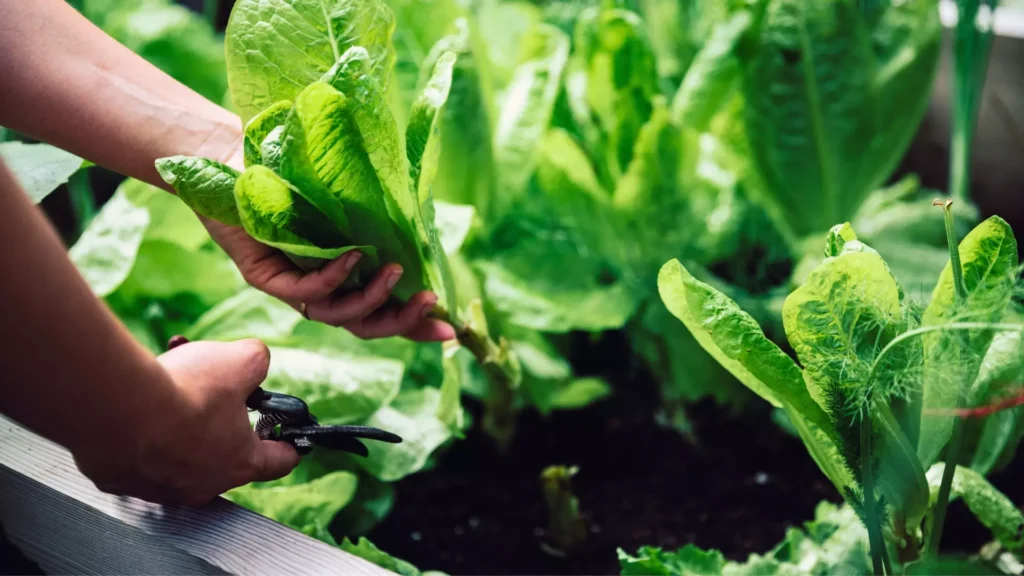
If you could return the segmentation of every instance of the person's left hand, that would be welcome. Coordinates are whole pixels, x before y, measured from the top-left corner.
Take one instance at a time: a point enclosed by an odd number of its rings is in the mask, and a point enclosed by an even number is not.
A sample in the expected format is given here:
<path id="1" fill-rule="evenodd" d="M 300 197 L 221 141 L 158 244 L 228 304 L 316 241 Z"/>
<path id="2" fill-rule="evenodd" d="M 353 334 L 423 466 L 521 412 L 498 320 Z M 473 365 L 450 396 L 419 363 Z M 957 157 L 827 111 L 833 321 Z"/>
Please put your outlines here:
<path id="1" fill-rule="evenodd" d="M 365 339 L 399 336 L 422 342 L 452 340 L 457 335 L 450 324 L 426 317 L 437 301 L 437 296 L 428 290 L 416 294 L 400 307 L 383 307 L 403 271 L 397 264 L 384 264 L 364 289 L 339 295 L 334 293 L 352 271 L 361 255 L 357 252 L 349 252 L 330 262 L 318 271 L 304 272 L 297 267 L 280 251 L 255 240 L 242 228 L 199 217 L 211 235 L 235 263 L 245 280 L 254 287 L 289 304 L 309 319 L 346 329 L 356 336 Z M 244 170 L 240 145 L 224 163 L 240 171 Z"/>

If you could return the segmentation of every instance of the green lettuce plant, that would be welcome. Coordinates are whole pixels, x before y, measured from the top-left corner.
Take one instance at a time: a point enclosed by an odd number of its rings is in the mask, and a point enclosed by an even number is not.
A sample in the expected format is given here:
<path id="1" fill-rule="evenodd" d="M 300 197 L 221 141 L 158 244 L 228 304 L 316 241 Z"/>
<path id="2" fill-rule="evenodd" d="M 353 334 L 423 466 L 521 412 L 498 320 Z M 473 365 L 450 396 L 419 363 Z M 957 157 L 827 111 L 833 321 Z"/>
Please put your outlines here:
<path id="1" fill-rule="evenodd" d="M 183 200 L 199 214 L 227 224 L 242 226 L 254 239 L 281 250 L 302 268 L 312 269 L 355 248 L 365 254 L 344 289 L 360 287 L 382 263 L 399 263 L 405 270 L 392 295 L 402 301 L 423 290 L 433 290 L 443 298 L 431 315 L 454 324 L 460 342 L 479 360 L 488 376 L 513 389 L 519 382 L 518 366 L 507 345 L 495 343 L 457 307 L 456 282 L 438 233 L 432 188 L 442 153 L 442 114 L 452 87 L 457 54 L 445 51 L 437 57 L 429 78 L 406 116 L 408 123 L 403 134 L 391 110 L 387 94 L 395 52 L 391 42 L 393 15 L 387 6 L 375 0 L 236 2 L 226 33 L 227 70 L 232 101 L 245 122 L 245 170 L 241 173 L 212 160 L 182 156 L 158 160 L 157 169 Z"/>
<path id="2" fill-rule="evenodd" d="M 809 242 L 836 221 L 851 220 L 888 260 L 915 297 L 919 285 L 932 285 L 945 262 L 944 238 L 930 231 L 898 229 L 909 220 L 920 220 L 920 189 L 912 178 L 876 192 L 891 176 L 926 108 L 937 64 L 941 34 L 937 1 L 881 2 L 865 13 L 854 0 L 833 0 L 809 6 L 802 2 L 679 2 L 654 0 L 638 3 L 571 2 L 547 5 L 525 39 L 517 72 L 500 92 L 495 147 L 499 207 L 485 219 L 485 233 L 466 250 L 483 277 L 485 301 L 508 323 L 548 333 L 629 329 L 631 343 L 660 381 L 671 421 L 686 429 L 683 404 L 710 394 L 722 402 L 739 404 L 747 397 L 707 356 L 672 352 L 697 348 L 691 336 L 668 318 L 654 294 L 658 269 L 666 259 L 681 257 L 698 277 L 720 288 L 781 334 L 781 301 L 822 258 Z M 505 133 L 527 101 L 532 118 L 546 122 L 547 129 Z"/>
<path id="3" fill-rule="evenodd" d="M 923 556 L 934 559 L 957 464 L 970 464 L 975 453 L 1013 451 L 1017 446 L 1011 435 L 1000 435 L 993 430 L 974 446 L 963 442 L 965 424 L 942 410 L 969 403 L 986 403 L 1001 393 L 988 385 L 994 374 L 1020 376 L 1020 337 L 1024 327 L 1012 302 L 1020 269 L 1016 241 L 1008 225 L 998 217 L 988 218 L 957 244 L 948 202 L 944 204 L 951 257 L 924 309 L 908 298 L 881 255 L 858 239 L 849 224 L 834 227 L 826 238 L 825 259 L 785 301 L 782 311 L 784 330 L 800 364 L 766 338 L 757 323 L 732 300 L 693 276 L 678 260 L 665 264 L 659 278 L 660 293 L 671 314 L 679 318 L 703 347 L 749 389 L 786 412 L 814 460 L 860 516 L 867 529 L 874 574 L 893 573 L 890 549 L 901 563 L 910 563 Z M 1019 526 L 1020 512 L 1008 503 L 997 505 L 999 520 L 979 516 L 986 525 Z M 976 490 L 994 491 L 979 473 L 963 470 Z M 994 530 L 1010 547 L 1020 547 L 1020 534 Z M 948 464 L 943 475 L 934 470 L 940 457 Z M 941 478 L 935 495 L 930 488 L 937 473 Z M 975 464 L 985 473 L 991 457 Z M 1006 423 L 994 420 L 985 425 L 999 428 Z M 1002 346 L 1017 347 L 1008 355 Z"/>

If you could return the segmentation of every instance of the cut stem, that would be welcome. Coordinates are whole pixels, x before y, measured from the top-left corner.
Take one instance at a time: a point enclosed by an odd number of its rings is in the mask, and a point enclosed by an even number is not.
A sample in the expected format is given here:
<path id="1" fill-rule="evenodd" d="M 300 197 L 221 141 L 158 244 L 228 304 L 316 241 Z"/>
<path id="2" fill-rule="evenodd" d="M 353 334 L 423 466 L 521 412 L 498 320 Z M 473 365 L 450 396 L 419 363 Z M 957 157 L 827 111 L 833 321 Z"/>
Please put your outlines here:
<path id="1" fill-rule="evenodd" d="M 950 441 L 947 447 L 945 466 L 933 515 L 932 530 L 930 534 L 926 557 L 932 559 L 937 557 L 942 535 L 953 479 L 959 459 L 966 418 L 955 418 Z M 947 241 L 955 291 L 954 317 L 966 306 L 967 294 L 951 210 L 952 203 L 951 199 L 941 203 L 943 208 Z M 965 409 L 968 386 L 965 378 L 960 378 L 958 384 L 956 411 Z M 957 332 L 958 347 L 952 352 L 962 358 L 963 352 L 967 350 L 970 340 L 970 333 Z M 955 362 L 953 366 L 961 366 L 964 362 Z M 934 203 L 939 206 L 939 200 Z"/>

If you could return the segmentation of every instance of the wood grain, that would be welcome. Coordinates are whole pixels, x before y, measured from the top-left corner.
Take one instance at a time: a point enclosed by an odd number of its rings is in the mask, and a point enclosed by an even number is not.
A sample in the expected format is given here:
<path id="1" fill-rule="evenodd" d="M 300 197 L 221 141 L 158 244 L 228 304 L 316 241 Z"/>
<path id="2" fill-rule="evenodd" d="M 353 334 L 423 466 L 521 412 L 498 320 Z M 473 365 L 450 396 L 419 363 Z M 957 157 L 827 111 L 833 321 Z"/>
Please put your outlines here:
<path id="1" fill-rule="evenodd" d="M 64 448 L 43 439 L 0 415 L 0 520 L 9 537 L 25 554 L 50 574 L 317 574 L 384 576 L 392 573 L 361 559 L 221 499 L 201 508 L 160 506 L 131 498 L 117 497 L 100 492 L 76 469 L 72 457 Z"/>

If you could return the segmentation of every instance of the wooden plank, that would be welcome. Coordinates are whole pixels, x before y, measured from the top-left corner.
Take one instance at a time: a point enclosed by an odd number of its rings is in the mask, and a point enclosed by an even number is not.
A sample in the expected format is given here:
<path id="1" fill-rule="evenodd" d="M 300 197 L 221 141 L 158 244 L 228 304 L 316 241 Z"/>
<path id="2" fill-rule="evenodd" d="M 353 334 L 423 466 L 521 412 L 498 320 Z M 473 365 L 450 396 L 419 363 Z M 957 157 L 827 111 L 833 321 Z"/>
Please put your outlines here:
<path id="1" fill-rule="evenodd" d="M 392 573 L 362 559 L 297 532 L 222 499 L 200 508 L 156 505 L 132 498 L 117 497 L 100 492 L 78 471 L 69 452 L 0 416 L 0 522 L 12 542 L 48 573 L 63 574 L 330 574 L 386 576 Z"/>

